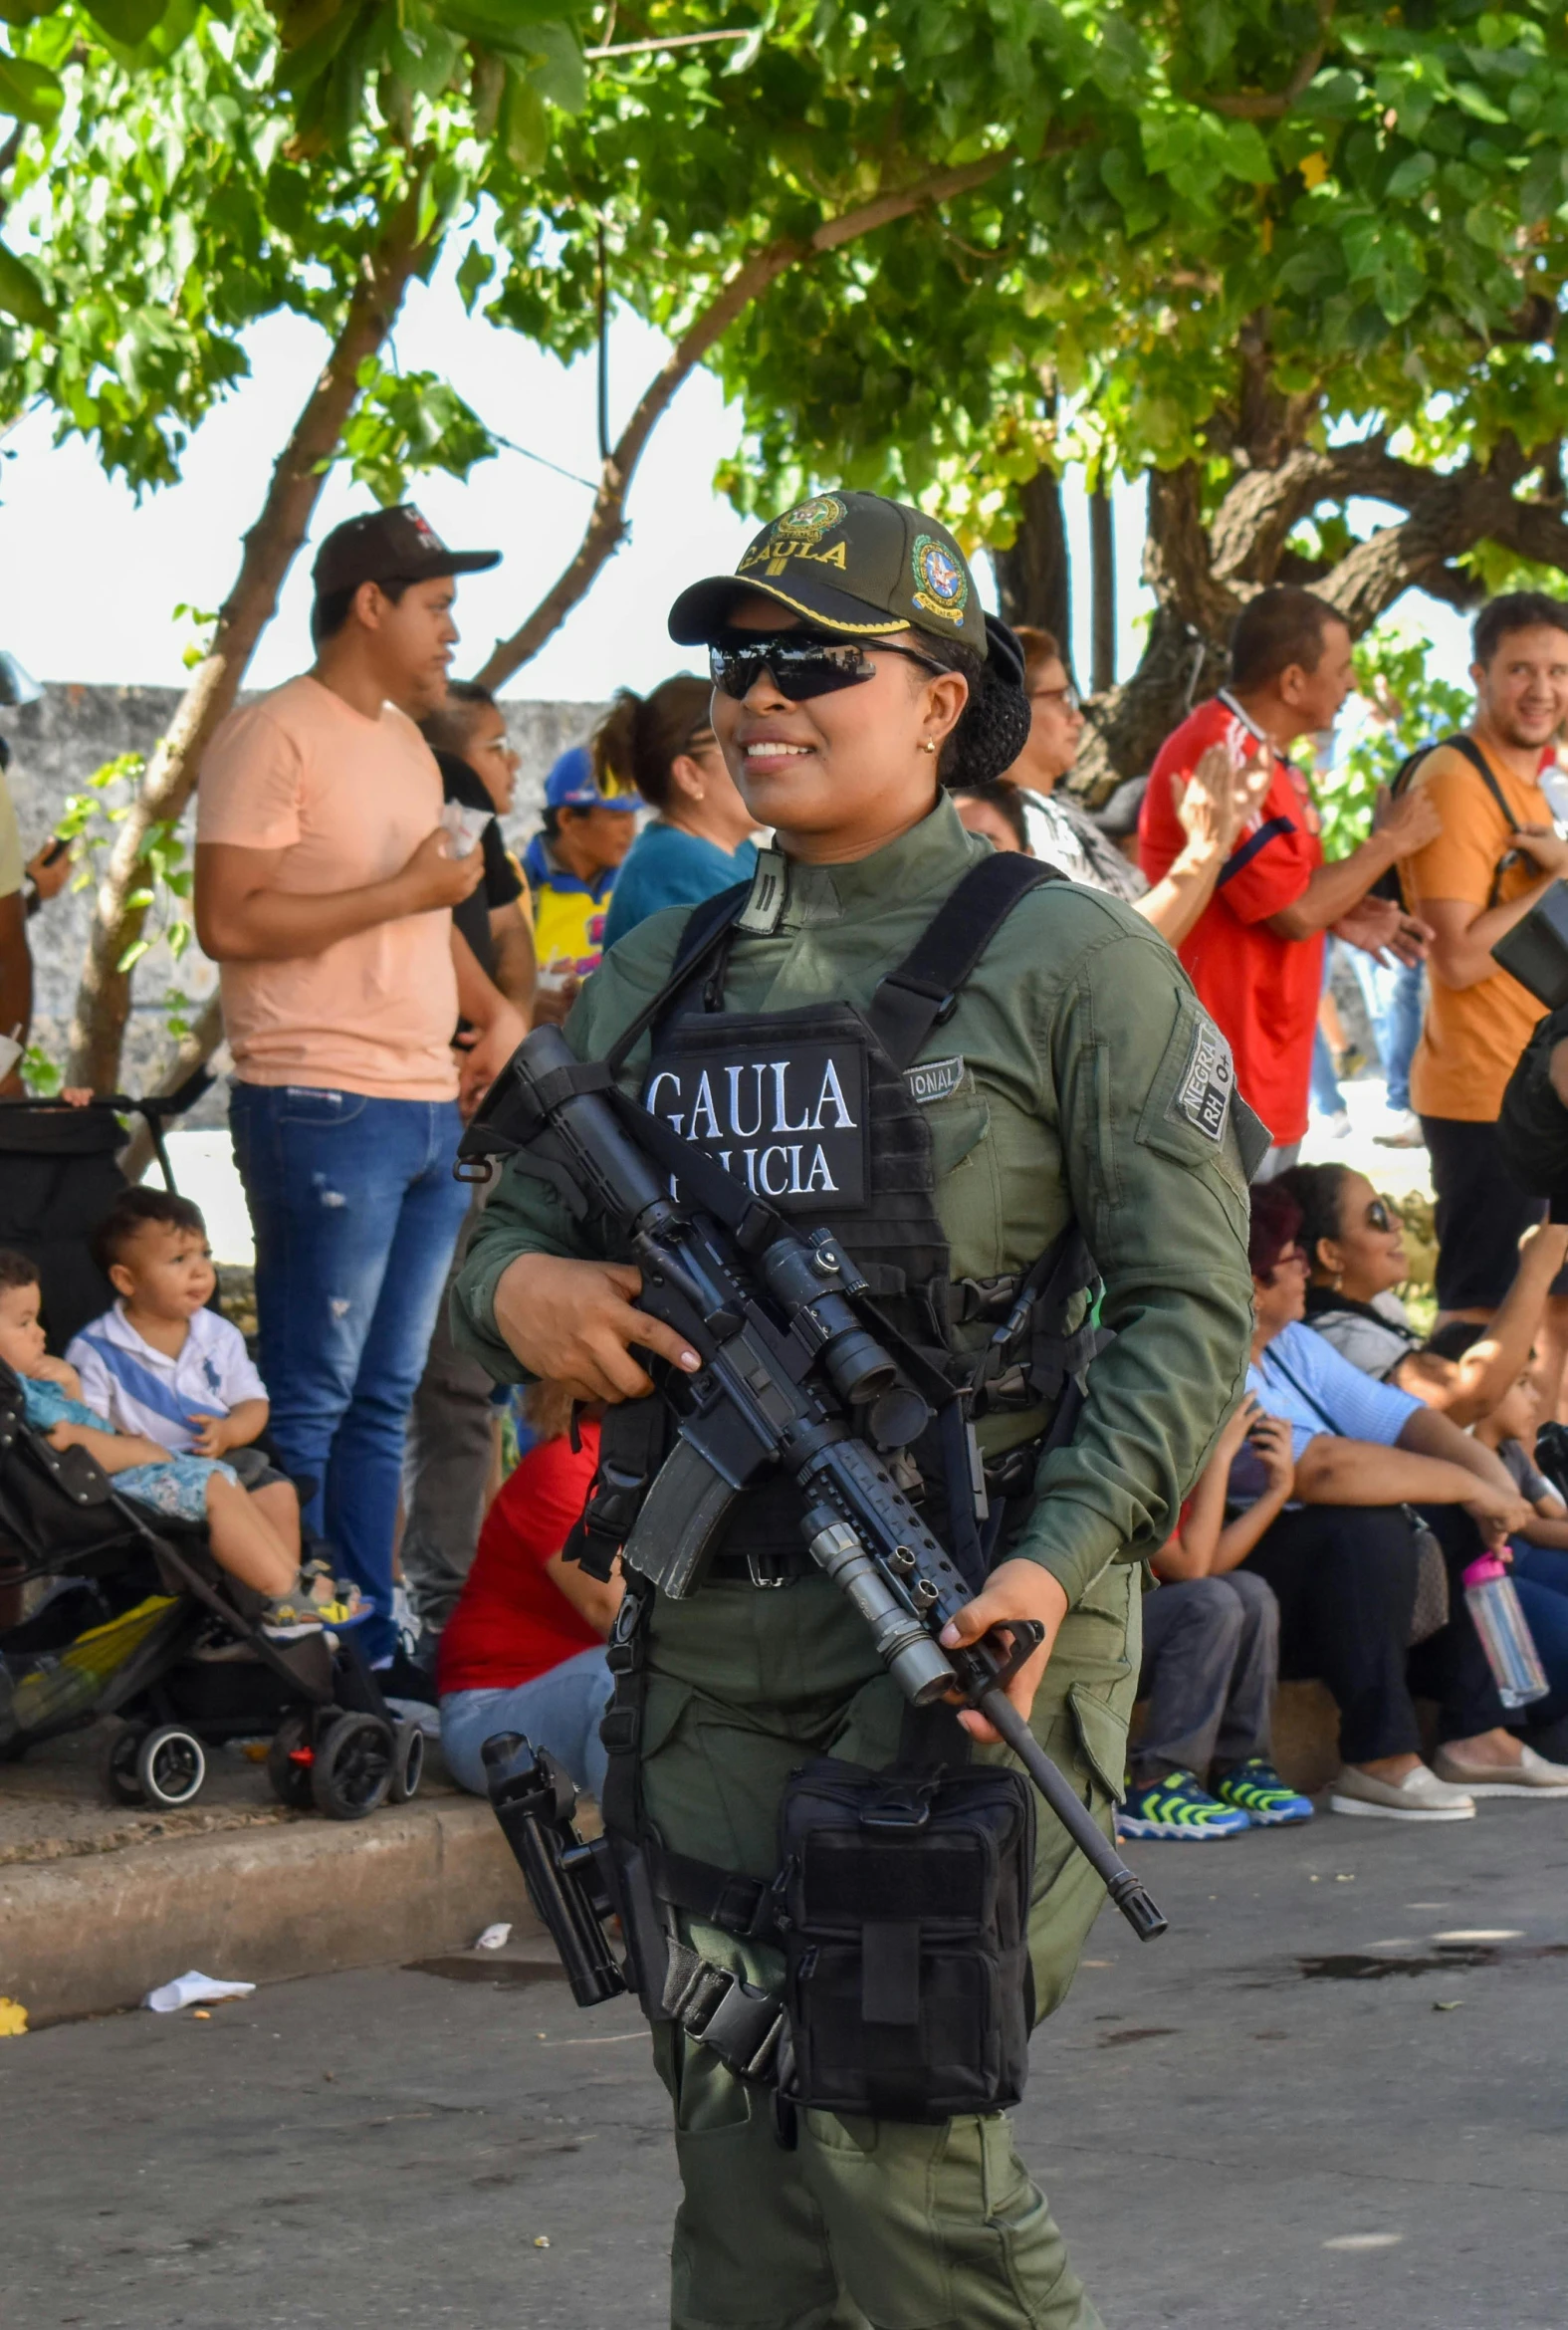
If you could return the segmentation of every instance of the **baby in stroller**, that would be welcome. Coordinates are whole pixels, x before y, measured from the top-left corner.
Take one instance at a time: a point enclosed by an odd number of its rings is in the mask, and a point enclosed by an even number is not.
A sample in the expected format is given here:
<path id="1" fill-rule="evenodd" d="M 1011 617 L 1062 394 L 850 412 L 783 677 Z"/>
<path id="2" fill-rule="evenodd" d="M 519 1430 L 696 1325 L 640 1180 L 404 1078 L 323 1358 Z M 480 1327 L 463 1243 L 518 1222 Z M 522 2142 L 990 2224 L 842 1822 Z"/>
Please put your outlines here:
<path id="1" fill-rule="evenodd" d="M 279 1475 L 261 1479 L 254 1494 L 242 1486 L 235 1467 L 216 1455 L 174 1452 L 144 1431 L 121 1431 L 104 1412 L 85 1404 L 77 1368 L 48 1354 L 40 1313 L 41 1291 L 37 1265 L 17 1252 L 0 1249 L 0 1358 L 21 1378 L 27 1424 L 44 1433 L 57 1450 L 81 1445 L 114 1481 L 117 1492 L 171 1517 L 206 1523 L 213 1555 L 222 1568 L 267 1599 L 259 1628 L 276 1639 L 290 1640 L 326 1627 L 340 1631 L 364 1614 L 357 1588 L 338 1584 L 318 1562 L 301 1569 L 298 1498 L 292 1486 Z M 220 1425 L 235 1422 L 237 1413 L 197 1419 L 187 1446 L 233 1447 Z M 157 1197 L 163 1209 L 178 1206 L 186 1239 L 195 1207 L 162 1193 L 130 1191 L 115 1212 L 133 1198 Z M 265 1400 L 245 1403 L 257 1412 L 242 1419 L 252 1440 L 266 1422 Z M 134 1269 L 115 1265 L 122 1299 L 112 1319 L 128 1308 L 122 1278 L 134 1295 Z M 198 1286 L 202 1274 L 186 1260 L 181 1273 L 187 1288 Z M 206 1259 L 203 1303 L 214 1282 L 210 1259 Z"/>

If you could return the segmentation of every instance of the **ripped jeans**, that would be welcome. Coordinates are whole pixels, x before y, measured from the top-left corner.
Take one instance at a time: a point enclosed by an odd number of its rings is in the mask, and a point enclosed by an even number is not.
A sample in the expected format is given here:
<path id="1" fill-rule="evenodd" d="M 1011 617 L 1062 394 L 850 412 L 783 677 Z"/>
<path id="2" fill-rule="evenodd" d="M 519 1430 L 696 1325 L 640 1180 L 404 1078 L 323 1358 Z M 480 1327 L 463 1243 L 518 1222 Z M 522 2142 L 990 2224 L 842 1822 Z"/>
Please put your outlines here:
<path id="1" fill-rule="evenodd" d="M 393 1548 L 406 1418 L 422 1371 L 449 1263 L 470 1193 L 450 1175 L 461 1128 L 456 1104 L 383 1098 L 335 1089 L 259 1085 L 233 1082 L 229 1122 L 255 1234 L 260 1368 L 271 1402 L 270 1435 L 283 1467 L 295 1480 L 316 1484 L 303 1518 L 328 1538 L 340 1567 L 375 1603 L 359 1639 L 372 1664 L 391 1655 Z"/>

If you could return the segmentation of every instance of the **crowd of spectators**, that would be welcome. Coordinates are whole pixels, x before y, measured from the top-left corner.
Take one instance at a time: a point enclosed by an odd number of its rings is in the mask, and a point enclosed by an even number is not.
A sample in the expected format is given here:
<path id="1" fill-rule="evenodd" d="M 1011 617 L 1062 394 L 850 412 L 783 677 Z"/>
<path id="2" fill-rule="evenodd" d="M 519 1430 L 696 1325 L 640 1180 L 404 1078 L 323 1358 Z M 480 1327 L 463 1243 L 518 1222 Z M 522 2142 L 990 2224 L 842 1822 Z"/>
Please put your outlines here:
<path id="1" fill-rule="evenodd" d="M 1209 1842 L 1314 1815 L 1273 1762 L 1271 1722 L 1279 1680 L 1316 1678 L 1338 1708 L 1340 1769 L 1325 1802 L 1344 1815 L 1448 1823 L 1497 1793 L 1543 1802 L 1568 1792 L 1568 1497 L 1535 1453 L 1538 1426 L 1558 1414 L 1568 1330 L 1568 1232 L 1510 1180 L 1495 1131 L 1503 1087 L 1541 1010 L 1490 953 L 1568 870 L 1568 845 L 1538 781 L 1568 721 L 1568 605 L 1528 592 L 1493 601 L 1475 623 L 1472 725 L 1413 755 L 1358 847 L 1329 864 L 1303 743 L 1331 730 L 1351 684 L 1351 633 L 1331 605 L 1292 585 L 1257 591 L 1235 622 L 1226 686 L 1182 720 L 1141 779 L 1092 812 L 1066 789 L 1086 726 L 1060 642 L 1022 628 L 1031 730 L 1006 778 L 954 791 L 961 819 L 998 849 L 1030 851 L 1142 914 L 1177 952 L 1231 1048 L 1234 1090 L 1262 1122 L 1250 1213 L 1255 1325 L 1246 1387 L 1153 1567 L 1124 1833 Z M 140 1192 L 105 1249 L 117 1302 L 60 1361 L 43 1360 L 36 1283 L 8 1261 L 0 1318 L 59 1428 L 121 1436 L 115 1469 L 157 1439 L 247 1557 L 247 1513 L 293 1538 L 267 1575 L 276 1624 L 352 1623 L 391 1695 L 432 1710 L 454 1778 L 478 1790 L 484 1738 L 524 1729 L 591 1790 L 602 1776 L 607 1637 L 619 1596 L 561 1557 L 596 1465 L 598 1422 L 540 1384 L 501 1431 L 500 1394 L 450 1340 L 444 1297 L 480 1204 L 451 1174 L 462 1125 L 530 1024 L 562 1018 L 604 949 L 661 907 L 693 904 L 752 875 L 758 835 L 713 735 L 708 681 L 677 673 L 643 697 L 623 689 L 593 734 L 549 770 L 542 825 L 519 862 L 504 836 L 519 772 L 503 710 L 480 684 L 450 679 L 457 581 L 498 554 L 450 551 L 409 505 L 337 527 L 317 554 L 312 669 L 231 715 L 206 755 L 198 793 L 196 928 L 219 973 L 234 1069 L 229 1122 L 256 1236 L 257 1359 L 205 1308 L 211 1266 L 194 1210 Z M 1398 1295 L 1411 1274 L 1399 1209 L 1348 1163 L 1301 1164 L 1330 936 L 1355 962 L 1388 1085 L 1391 1143 L 1427 1146 L 1437 1199 L 1437 1318 L 1419 1325 Z M 1485 1550 L 1503 1550 L 1549 1686 L 1544 1701 L 1505 1706 L 1466 1602 L 1466 1571 Z M 0 818 L 0 1018 L 26 1010 L 21 850 Z M 342 1575 L 299 1571 L 300 1508 Z M 35 896 L 59 885 L 40 852 Z"/>

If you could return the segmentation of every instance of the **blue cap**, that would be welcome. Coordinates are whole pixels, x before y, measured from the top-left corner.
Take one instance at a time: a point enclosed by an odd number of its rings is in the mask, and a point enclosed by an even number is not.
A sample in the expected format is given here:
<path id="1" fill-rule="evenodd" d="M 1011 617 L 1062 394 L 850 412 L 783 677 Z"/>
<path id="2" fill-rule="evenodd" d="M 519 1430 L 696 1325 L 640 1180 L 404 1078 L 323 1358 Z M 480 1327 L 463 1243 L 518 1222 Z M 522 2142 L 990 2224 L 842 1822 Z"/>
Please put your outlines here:
<path id="1" fill-rule="evenodd" d="M 601 807 L 619 811 L 635 812 L 642 804 L 636 792 L 601 792 L 594 777 L 591 756 L 587 748 L 579 746 L 569 749 L 559 757 L 546 778 L 545 804 L 549 809 Z"/>

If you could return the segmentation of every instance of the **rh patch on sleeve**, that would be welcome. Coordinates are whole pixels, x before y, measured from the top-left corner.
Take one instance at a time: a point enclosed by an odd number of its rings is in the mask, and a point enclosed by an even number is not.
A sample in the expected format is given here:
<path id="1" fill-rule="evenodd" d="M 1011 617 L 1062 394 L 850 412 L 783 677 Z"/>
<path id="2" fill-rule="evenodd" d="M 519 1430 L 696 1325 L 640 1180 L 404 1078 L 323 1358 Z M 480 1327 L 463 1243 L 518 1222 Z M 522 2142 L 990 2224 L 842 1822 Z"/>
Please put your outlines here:
<path id="1" fill-rule="evenodd" d="M 1165 1112 L 1170 1122 L 1187 1124 L 1219 1147 L 1225 1138 L 1235 1081 L 1230 1045 L 1206 1015 L 1197 1020 L 1186 1065 Z"/>

